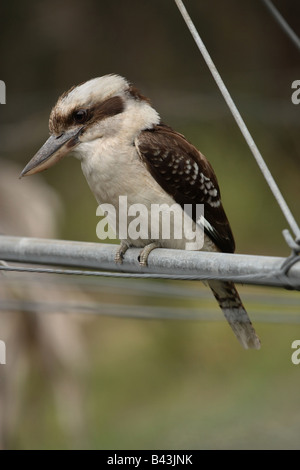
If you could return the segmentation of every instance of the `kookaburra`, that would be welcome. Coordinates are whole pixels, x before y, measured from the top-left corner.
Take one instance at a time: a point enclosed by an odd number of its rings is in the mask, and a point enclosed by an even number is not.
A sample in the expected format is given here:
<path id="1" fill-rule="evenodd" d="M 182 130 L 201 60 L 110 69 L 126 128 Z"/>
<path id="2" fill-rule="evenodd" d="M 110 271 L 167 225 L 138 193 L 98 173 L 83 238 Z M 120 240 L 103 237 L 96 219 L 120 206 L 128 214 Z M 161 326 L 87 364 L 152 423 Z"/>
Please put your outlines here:
<path id="1" fill-rule="evenodd" d="M 193 223 L 197 230 L 204 231 L 204 243 L 202 249 L 208 251 L 234 252 L 235 246 L 233 235 L 220 198 L 220 191 L 215 174 L 209 162 L 185 137 L 161 122 L 160 116 L 150 103 L 149 99 L 144 96 L 122 76 L 112 74 L 90 80 L 72 88 L 61 95 L 51 112 L 49 121 L 50 137 L 22 171 L 21 176 L 29 175 L 45 170 L 67 155 L 71 153 L 80 160 L 82 169 L 87 181 L 99 204 L 110 203 L 117 208 L 119 195 L 126 196 L 129 204 L 141 203 L 150 208 L 151 204 L 177 205 L 182 214 L 186 205 L 194 206 L 204 204 L 204 215 L 198 220 L 192 211 Z M 240 343 L 246 348 L 260 348 L 260 342 L 233 283 L 210 279 L 208 283 L 224 314 Z M 185 241 L 174 238 L 164 239 L 159 231 L 158 239 L 151 239 L 150 231 L 148 235 L 133 240 L 129 237 L 122 240 L 115 260 L 121 262 L 127 247 L 134 246 L 143 248 L 139 261 L 145 266 L 150 251 L 157 247 L 185 249 Z"/>

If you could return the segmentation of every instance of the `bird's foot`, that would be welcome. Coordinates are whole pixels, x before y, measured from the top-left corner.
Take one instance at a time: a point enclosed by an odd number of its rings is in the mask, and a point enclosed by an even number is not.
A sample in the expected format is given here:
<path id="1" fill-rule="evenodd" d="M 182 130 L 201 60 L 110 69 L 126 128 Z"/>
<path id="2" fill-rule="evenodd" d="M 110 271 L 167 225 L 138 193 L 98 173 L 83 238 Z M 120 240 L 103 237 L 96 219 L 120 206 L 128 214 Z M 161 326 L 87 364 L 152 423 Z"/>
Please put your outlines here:
<path id="1" fill-rule="evenodd" d="M 138 259 L 140 266 L 145 267 L 147 266 L 148 257 L 152 250 L 157 249 L 155 248 L 160 248 L 161 246 L 159 242 L 152 242 L 144 247 L 139 256 Z"/>
<path id="2" fill-rule="evenodd" d="M 123 263 L 123 259 L 125 254 L 129 247 L 125 242 L 121 241 L 121 243 L 116 252 L 114 260 L 116 264 L 121 264 Z"/>

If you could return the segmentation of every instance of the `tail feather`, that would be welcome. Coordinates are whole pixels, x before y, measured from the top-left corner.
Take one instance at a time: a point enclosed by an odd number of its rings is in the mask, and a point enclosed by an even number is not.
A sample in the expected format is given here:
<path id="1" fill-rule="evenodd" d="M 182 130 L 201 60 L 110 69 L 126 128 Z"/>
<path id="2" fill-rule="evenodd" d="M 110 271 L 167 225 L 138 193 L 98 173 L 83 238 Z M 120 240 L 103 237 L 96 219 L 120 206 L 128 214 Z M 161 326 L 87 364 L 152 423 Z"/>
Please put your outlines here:
<path id="1" fill-rule="evenodd" d="M 246 349 L 251 348 L 256 349 L 260 349 L 260 341 L 253 327 L 250 319 L 245 309 L 235 286 L 232 282 L 227 282 L 215 280 L 208 281 L 208 283 L 226 318 L 229 324 L 240 343 Z"/>

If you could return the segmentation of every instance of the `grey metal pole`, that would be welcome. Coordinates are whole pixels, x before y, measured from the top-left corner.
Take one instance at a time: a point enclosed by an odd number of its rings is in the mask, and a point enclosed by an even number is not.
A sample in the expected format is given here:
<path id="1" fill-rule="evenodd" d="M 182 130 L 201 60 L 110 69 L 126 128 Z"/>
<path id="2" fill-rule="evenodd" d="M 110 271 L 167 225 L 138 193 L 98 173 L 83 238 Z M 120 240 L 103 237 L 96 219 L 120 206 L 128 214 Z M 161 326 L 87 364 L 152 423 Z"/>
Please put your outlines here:
<path id="1" fill-rule="evenodd" d="M 166 249 L 156 249 L 150 254 L 147 268 L 141 268 L 138 262 L 139 249 L 131 249 L 127 251 L 122 265 L 116 264 L 114 260 L 117 245 L 32 238 L 13 237 L 1 235 L 0 240 L 0 260 L 15 262 L 76 267 L 111 271 L 116 272 L 174 275 L 200 275 L 203 279 L 216 278 L 227 278 L 235 282 L 255 285 L 278 286 L 284 287 L 288 284 L 294 288 L 300 290 L 300 262 L 294 264 L 289 271 L 288 281 L 280 275 L 280 270 L 285 258 L 277 257 L 205 252 L 186 251 Z"/>

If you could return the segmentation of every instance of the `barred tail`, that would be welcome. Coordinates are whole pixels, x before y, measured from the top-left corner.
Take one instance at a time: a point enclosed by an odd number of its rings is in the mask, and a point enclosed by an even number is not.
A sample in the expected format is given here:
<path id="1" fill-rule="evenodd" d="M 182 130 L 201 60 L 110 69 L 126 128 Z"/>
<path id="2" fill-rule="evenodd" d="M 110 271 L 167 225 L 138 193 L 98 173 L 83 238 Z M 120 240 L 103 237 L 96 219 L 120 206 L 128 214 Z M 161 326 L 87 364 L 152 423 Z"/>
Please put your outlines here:
<path id="1" fill-rule="evenodd" d="M 243 305 L 235 286 L 232 282 L 227 282 L 215 280 L 208 281 L 208 283 L 226 318 L 234 333 L 241 344 L 246 349 L 251 348 L 256 349 L 260 349 L 260 341 L 253 327 L 249 317 Z"/>

